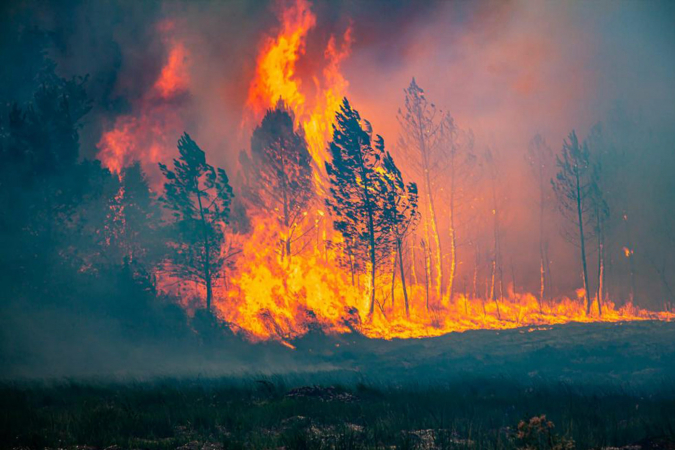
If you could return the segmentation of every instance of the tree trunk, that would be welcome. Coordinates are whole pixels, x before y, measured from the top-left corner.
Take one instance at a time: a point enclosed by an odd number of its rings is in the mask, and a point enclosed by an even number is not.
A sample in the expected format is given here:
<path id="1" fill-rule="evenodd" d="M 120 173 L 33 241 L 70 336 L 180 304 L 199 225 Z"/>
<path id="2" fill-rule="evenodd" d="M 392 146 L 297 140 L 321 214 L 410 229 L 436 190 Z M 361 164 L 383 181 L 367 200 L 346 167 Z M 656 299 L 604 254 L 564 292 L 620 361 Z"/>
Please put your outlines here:
<path id="1" fill-rule="evenodd" d="M 395 287 L 396 269 L 397 263 L 396 252 L 392 253 L 392 259 L 393 263 L 392 270 L 391 292 L 391 302 L 392 310 L 396 311 L 395 310 Z"/>
<path id="2" fill-rule="evenodd" d="M 417 138 L 422 158 L 422 163 L 424 174 L 425 191 L 428 209 L 429 213 L 433 237 L 436 248 L 436 273 L 435 288 L 437 300 L 440 303 L 442 292 L 442 253 L 435 208 L 433 198 L 430 175 L 429 150 L 427 147 L 427 138 L 426 131 L 423 126 L 422 111 L 418 108 L 417 117 L 419 126 Z M 431 253 L 431 248 L 429 239 L 426 240 L 429 245 L 428 251 Z"/>
<path id="3" fill-rule="evenodd" d="M 501 319 L 500 314 L 499 302 L 497 300 L 497 287 L 496 282 L 497 272 L 499 272 L 500 300 L 503 298 L 503 274 L 501 266 L 500 244 L 498 210 L 496 196 L 496 183 L 495 176 L 493 176 L 492 184 L 493 204 L 493 213 L 494 219 L 493 223 L 494 233 L 494 253 L 492 262 L 491 279 L 491 296 L 496 305 L 498 317 L 498 319 Z"/>
<path id="4" fill-rule="evenodd" d="M 603 289 L 604 285 L 604 272 L 605 268 L 604 259 L 604 233 L 602 221 L 598 212 L 597 216 L 598 238 L 598 287 L 597 294 L 598 310 L 599 316 L 602 316 L 602 303 L 604 295 Z"/>
<path id="5" fill-rule="evenodd" d="M 196 191 L 202 227 L 205 251 L 203 268 L 204 272 L 204 279 L 206 286 L 206 309 L 210 314 L 212 299 L 212 281 L 210 263 L 210 248 L 206 221 L 204 211 L 201 200 L 201 195 L 199 188 L 198 181 L 195 181 L 197 187 Z"/>
<path id="6" fill-rule="evenodd" d="M 404 301 L 406 313 L 406 317 L 409 317 L 409 305 L 408 296 L 405 278 L 405 274 L 403 265 L 402 246 L 402 240 L 398 238 L 397 243 L 397 247 L 399 263 L 400 273 L 402 288 L 404 296 Z"/>
<path id="7" fill-rule="evenodd" d="M 361 156 L 360 164 L 361 166 L 361 175 L 363 182 L 363 199 L 365 206 L 368 221 L 367 225 L 368 229 L 368 238 L 370 262 L 370 283 L 369 281 L 370 294 L 369 317 L 372 317 L 374 313 L 376 294 L 375 290 L 376 278 L 376 248 L 375 231 L 373 205 L 369 191 L 370 187 L 364 162 Z"/>
<path id="8" fill-rule="evenodd" d="M 452 201 L 451 199 L 450 218 L 450 228 L 449 232 L 450 236 L 450 269 L 448 281 L 448 286 L 447 291 L 448 297 L 448 301 L 451 302 L 454 296 L 454 282 L 456 275 L 456 264 L 457 260 L 456 251 L 456 234 L 454 224 L 454 208 L 452 205 Z"/>
<path id="9" fill-rule="evenodd" d="M 451 154 L 450 171 L 450 188 L 449 215 L 450 225 L 449 229 L 450 239 L 450 268 L 447 292 L 449 302 L 451 302 L 454 296 L 454 282 L 456 274 L 456 263 L 457 259 L 456 254 L 456 239 L 455 220 L 454 222 L 455 214 L 455 158 L 454 147 Z"/>
<path id="10" fill-rule="evenodd" d="M 586 314 L 589 315 L 591 307 L 589 293 L 589 283 L 586 254 L 584 230 L 583 226 L 582 203 L 580 182 L 578 168 L 575 169 L 576 185 L 576 196 L 578 219 L 578 224 L 580 236 L 581 257 L 583 272 L 584 292 L 586 307 Z"/>
<path id="11" fill-rule="evenodd" d="M 493 258 L 490 263 L 490 267 L 489 290 L 489 294 L 488 298 L 491 300 L 496 301 L 495 277 L 495 262 L 494 258 Z"/>
<path id="12" fill-rule="evenodd" d="M 425 292 L 426 310 L 429 311 L 430 307 L 429 303 L 430 291 L 430 258 L 428 250 L 428 246 L 426 244 L 424 240 L 421 241 L 422 249 L 424 254 L 425 272 Z"/>
<path id="13" fill-rule="evenodd" d="M 626 255 L 629 263 L 630 279 L 630 303 L 635 304 L 636 289 L 635 276 L 635 267 L 633 253 L 634 249 L 633 249 L 628 221 L 628 217 L 625 210 L 623 216 L 625 226 L 626 236 L 626 242 L 628 251 Z"/>
<path id="14" fill-rule="evenodd" d="M 501 317 L 499 303 L 497 299 L 496 292 L 496 286 L 495 282 L 496 274 L 496 261 L 497 260 L 493 259 L 492 264 L 492 270 L 491 287 L 492 291 L 491 295 L 494 302 L 496 306 L 496 309 L 498 320 L 501 320 Z"/>
<path id="15" fill-rule="evenodd" d="M 431 233 L 436 247 L 435 262 L 435 284 L 434 286 L 437 303 L 441 301 L 442 293 L 442 283 L 443 279 L 442 266 L 442 252 L 440 238 L 437 223 L 436 214 L 432 196 L 429 190 L 431 189 L 428 173 L 427 175 L 427 198 L 430 217 Z M 431 257 L 431 247 L 429 246 L 429 252 Z"/>
<path id="16" fill-rule="evenodd" d="M 554 282 L 550 265 L 550 260 L 548 250 L 548 242 L 545 242 L 544 248 L 545 268 L 545 272 L 547 276 L 546 281 L 545 287 L 545 291 L 549 297 L 554 293 L 553 288 Z"/>
<path id="17" fill-rule="evenodd" d="M 374 221 L 371 203 L 370 202 L 370 197 L 368 191 L 368 187 L 366 184 L 365 189 L 365 195 L 368 218 L 368 233 L 370 256 L 370 282 L 369 286 L 370 290 L 370 301 L 369 316 L 372 316 L 374 312 L 376 292 L 375 293 L 376 269 L 376 247 L 375 236 Z"/>
<path id="18" fill-rule="evenodd" d="M 513 262 L 513 260 L 511 257 L 510 269 L 511 267 L 512 284 L 512 288 L 514 297 L 517 296 L 517 290 L 516 283 L 515 270 Z"/>
<path id="19" fill-rule="evenodd" d="M 540 313 L 543 313 L 543 305 L 545 293 L 546 281 L 546 262 L 544 236 L 544 191 L 543 184 L 540 179 L 540 200 L 539 223 L 539 242 L 540 264 L 540 289 L 538 301 Z"/>
<path id="20" fill-rule="evenodd" d="M 410 249 L 411 254 L 410 261 L 411 261 L 410 268 L 412 281 L 412 285 L 414 286 L 419 284 L 416 269 L 415 256 L 416 258 L 415 247 L 415 235 L 412 233 L 410 241 L 411 242 Z"/>
<path id="21" fill-rule="evenodd" d="M 478 284 L 479 266 L 481 262 L 480 259 L 480 251 L 477 243 L 473 244 L 475 256 L 474 254 L 474 258 L 473 283 L 472 290 L 472 298 L 474 299 L 478 298 Z"/>
<path id="22" fill-rule="evenodd" d="M 369 287 L 371 292 L 370 305 L 369 315 L 372 316 L 374 312 L 375 300 L 376 295 L 375 291 L 376 271 L 376 251 L 375 247 L 374 226 L 372 216 L 370 213 L 369 222 L 369 234 L 370 256 L 370 282 Z"/>

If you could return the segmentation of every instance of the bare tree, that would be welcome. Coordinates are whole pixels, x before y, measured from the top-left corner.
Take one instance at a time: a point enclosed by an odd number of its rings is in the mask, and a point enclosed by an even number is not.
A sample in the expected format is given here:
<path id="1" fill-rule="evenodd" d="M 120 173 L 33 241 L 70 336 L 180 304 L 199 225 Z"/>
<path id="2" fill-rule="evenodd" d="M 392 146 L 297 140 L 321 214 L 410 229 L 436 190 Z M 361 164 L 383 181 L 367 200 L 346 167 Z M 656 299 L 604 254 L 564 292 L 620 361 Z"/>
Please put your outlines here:
<path id="1" fill-rule="evenodd" d="M 440 302 L 443 285 L 443 274 L 442 253 L 437 214 L 437 208 L 435 203 L 437 178 L 441 175 L 441 166 L 445 160 L 443 141 L 443 134 L 444 114 L 436 109 L 435 105 L 429 102 L 426 98 L 423 89 L 419 87 L 414 78 L 408 88 L 404 89 L 405 95 L 405 105 L 403 110 L 399 110 L 398 119 L 402 130 L 399 145 L 417 176 L 422 180 L 422 189 L 426 210 L 425 220 L 426 240 L 426 250 L 429 256 L 433 260 L 434 278 L 433 286 L 435 290 L 436 300 Z M 433 241 L 435 247 L 432 252 L 428 241 Z"/>
<path id="2" fill-rule="evenodd" d="M 473 152 L 474 144 L 474 136 L 471 130 L 465 131 L 457 127 L 452 117 L 447 113 L 443 118 L 440 131 L 444 138 L 445 153 L 444 170 L 449 186 L 447 202 L 448 209 L 450 252 L 450 265 L 446 289 L 448 300 L 452 300 L 454 296 L 457 267 L 457 258 L 458 236 L 457 230 L 458 218 L 458 211 L 465 201 L 465 182 L 471 178 L 473 168 L 476 162 L 476 157 Z"/>
<path id="3" fill-rule="evenodd" d="M 504 291 L 503 282 L 503 269 L 501 247 L 500 203 L 497 196 L 499 179 L 498 164 L 494 151 L 487 147 L 484 158 L 490 182 L 490 186 L 492 205 L 491 211 L 493 218 L 493 251 L 491 260 L 490 279 L 490 292 L 489 296 L 495 303 L 497 310 L 498 318 L 501 318 L 497 292 L 499 289 L 499 300 L 502 300 Z"/>

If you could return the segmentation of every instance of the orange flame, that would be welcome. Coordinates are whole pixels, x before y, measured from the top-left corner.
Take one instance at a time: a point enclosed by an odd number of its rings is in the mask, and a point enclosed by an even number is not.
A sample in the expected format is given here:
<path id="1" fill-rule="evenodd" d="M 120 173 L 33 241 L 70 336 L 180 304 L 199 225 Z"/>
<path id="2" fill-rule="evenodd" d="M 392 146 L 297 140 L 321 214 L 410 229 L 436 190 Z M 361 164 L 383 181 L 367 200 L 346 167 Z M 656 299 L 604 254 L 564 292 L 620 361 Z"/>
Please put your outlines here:
<path id="1" fill-rule="evenodd" d="M 182 43 L 178 42 L 170 49 L 167 61 L 161 72 L 159 77 L 154 86 L 154 88 L 163 99 L 169 99 L 187 90 L 188 84 L 188 77 L 186 64 L 187 56 L 187 51 Z"/>
<path id="2" fill-rule="evenodd" d="M 521 327 L 536 327 L 573 322 L 617 322 L 639 320 L 675 320 L 675 314 L 670 312 L 652 312 L 641 309 L 630 303 L 620 307 L 609 301 L 603 302 L 603 316 L 596 315 L 597 305 L 588 316 L 583 300 L 564 298 L 546 303 L 542 309 L 534 294 L 511 294 L 498 302 L 458 295 L 451 300 L 444 298 L 439 307 L 429 310 L 425 302 L 424 286 L 408 284 L 410 316 L 405 313 L 401 283 L 397 283 L 391 298 L 390 274 L 386 274 L 378 280 L 378 303 L 374 316 L 368 316 L 368 294 L 363 287 L 367 284 L 364 276 L 356 277 L 356 285 L 352 285 L 350 274 L 337 264 L 337 252 L 319 245 L 288 260 L 283 258 L 278 250 L 278 237 L 273 221 L 257 217 L 255 229 L 242 240 L 242 257 L 237 262 L 234 270 L 223 274 L 224 279 L 214 291 L 216 315 L 252 340 L 276 339 L 285 342 L 319 329 L 328 333 L 358 332 L 372 338 L 422 338 L 475 329 L 507 329 Z M 203 288 L 185 282 L 178 292 L 175 279 L 160 278 L 160 287 L 182 296 L 186 308 L 197 308 L 204 295 Z"/>
<path id="3" fill-rule="evenodd" d="M 146 171 L 155 172 L 157 163 L 165 160 L 175 152 L 175 143 L 182 128 L 182 123 L 172 103 L 187 92 L 189 83 L 188 70 L 188 53 L 183 43 L 165 35 L 163 41 L 168 48 L 168 55 L 157 79 L 150 90 L 141 98 L 133 113 L 117 117 L 112 128 L 104 132 L 97 145 L 99 151 L 98 156 L 104 167 L 119 175 L 122 169 L 135 161 L 141 161 Z M 173 23 L 163 23 L 158 27 L 162 33 L 169 33 L 173 28 Z"/>
<path id="4" fill-rule="evenodd" d="M 279 99 L 283 100 L 294 113 L 297 126 L 303 127 L 310 153 L 320 174 L 324 173 L 324 163 L 327 157 L 326 144 L 331 137 L 334 118 L 349 84 L 340 72 L 340 65 L 349 54 L 352 41 L 350 28 L 343 35 L 342 44 L 339 48 L 334 37 L 329 38 L 324 54 L 325 64 L 322 75 L 322 80 L 315 76 L 310 77 L 315 87 L 315 94 L 309 97 L 303 89 L 309 80 L 303 80 L 297 72 L 297 62 L 305 53 L 306 40 L 310 31 L 316 24 L 316 16 L 311 12 L 309 3 L 305 0 L 297 0 L 281 14 L 281 29 L 275 38 L 268 37 L 264 43 L 257 61 L 255 76 L 250 85 L 246 106 L 253 115 L 254 120 L 258 120 L 267 109 L 275 106 Z M 322 184 L 317 179 L 317 185 Z"/>
<path id="5" fill-rule="evenodd" d="M 408 278 L 409 315 L 405 312 L 403 290 L 400 281 L 391 288 L 391 272 L 381 275 L 377 285 L 377 304 L 374 315 L 369 315 L 365 276 L 354 276 L 340 264 L 338 250 L 326 243 L 327 236 L 338 242 L 340 236 L 332 236 L 321 211 L 306 211 L 307 241 L 300 252 L 288 259 L 280 249 L 281 230 L 267 212 L 250 211 L 253 229 L 247 236 L 229 236 L 228 245 L 240 238 L 241 253 L 213 286 L 215 315 L 252 340 L 276 339 L 292 347 L 288 342 L 315 329 L 330 333 L 359 332 L 367 336 L 386 339 L 436 336 L 451 332 L 482 328 L 501 329 L 520 327 L 536 327 L 572 322 L 644 320 L 649 319 L 674 320 L 675 314 L 667 312 L 652 313 L 629 304 L 619 307 L 610 302 L 603 303 L 603 316 L 586 315 L 583 289 L 577 292 L 578 299 L 565 299 L 541 305 L 534 295 L 509 293 L 508 298 L 492 301 L 462 295 L 434 300 L 435 307 L 430 309 L 425 298 L 425 286 Z M 331 137 L 335 114 L 349 85 L 340 70 L 341 64 L 349 56 L 352 39 L 348 28 L 339 46 L 333 36 L 328 41 L 323 55 L 325 63 L 319 76 L 298 73 L 298 63 L 305 54 L 307 38 L 317 22 L 307 0 L 297 0 L 280 14 L 280 31 L 273 37 L 267 37 L 261 48 L 246 104 L 252 120 L 259 120 L 266 110 L 282 99 L 295 114 L 296 126 L 303 128 L 317 171 L 316 190 L 322 194 L 324 163 L 327 157 L 326 144 Z M 158 274 L 158 289 L 178 294 L 188 311 L 201 307 L 205 292 L 202 286 Z M 159 92 L 175 92 L 173 78 L 163 73 L 155 86 Z M 170 55 L 166 68 L 167 73 L 181 73 Z M 120 132 L 119 136 L 113 134 L 108 139 L 118 138 L 119 146 L 125 148 L 128 134 Z M 223 256 L 230 250 L 222 248 Z"/>

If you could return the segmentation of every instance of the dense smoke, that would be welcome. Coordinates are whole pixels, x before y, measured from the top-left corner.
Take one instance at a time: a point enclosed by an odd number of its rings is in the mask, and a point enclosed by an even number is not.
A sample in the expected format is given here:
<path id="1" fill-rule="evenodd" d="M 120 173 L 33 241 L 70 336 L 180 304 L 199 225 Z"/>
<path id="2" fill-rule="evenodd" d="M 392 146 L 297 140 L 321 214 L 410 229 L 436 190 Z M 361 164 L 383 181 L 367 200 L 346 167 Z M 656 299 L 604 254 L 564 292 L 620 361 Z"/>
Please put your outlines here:
<path id="1" fill-rule="evenodd" d="M 675 5 L 669 2 L 393 2 L 386 1 L 240 2 L 9 2 L 3 6 L 0 58 L 5 69 L 0 76 L 3 135 L 7 135 L 13 105 L 28 106 L 46 80 L 85 77 L 82 87 L 91 102 L 77 125 L 79 161 L 99 161 L 115 175 L 139 162 L 151 188 L 160 195 L 164 182 L 157 163 L 169 164 L 179 154 L 175 144 L 186 131 L 206 153 L 209 164 L 226 169 L 238 200 L 244 197 L 242 155 L 250 152 L 251 135 L 269 104 L 253 108 L 250 99 L 262 49 L 283 29 L 284 13 L 295 6 L 316 18 L 307 28 L 294 68 L 300 91 L 308 98 L 301 112 L 309 118 L 314 110 L 332 111 L 321 100 L 326 92 L 344 95 L 381 136 L 407 180 L 419 183 L 401 144 L 402 130 L 399 111 L 404 107 L 404 91 L 414 79 L 437 110 L 449 113 L 463 136 L 471 136 L 472 166 L 463 169 L 457 185 L 455 293 L 475 297 L 488 289 L 494 247 L 492 217 L 499 215 L 499 268 L 505 295 L 540 292 L 539 184 L 527 157 L 534 136 L 540 134 L 556 156 L 572 130 L 602 159 L 608 210 L 604 267 L 607 298 L 620 306 L 632 300 L 637 306 L 660 311 L 675 302 L 675 243 L 670 233 L 675 222 L 675 84 Z M 199 340 L 192 332 L 214 327 L 183 299 L 176 302 L 166 290 L 155 291 L 156 273 L 148 274 L 145 285 L 116 292 L 127 266 L 81 289 L 82 296 L 101 295 L 83 311 L 87 299 L 56 305 L 49 301 L 39 316 L 32 313 L 31 296 L 19 286 L 5 291 L 13 297 L 3 300 L 3 357 L 26 372 L 43 359 L 23 356 L 42 346 L 45 354 L 73 348 L 82 336 L 96 335 L 100 342 L 84 348 L 129 349 L 129 341 L 113 346 L 126 327 L 148 329 L 138 334 L 149 354 L 165 336 Z M 551 158 L 546 173 L 545 231 L 548 298 L 578 298 L 582 280 L 574 227 L 561 215 L 550 182 L 557 170 Z M 437 183 L 441 248 L 449 248 L 449 213 L 444 202 L 451 189 L 448 180 Z M 75 321 L 80 332 L 57 339 L 59 349 L 49 350 L 42 323 L 57 323 L 50 332 L 56 333 Z M 76 198 L 84 204 L 105 182 L 71 179 Z M 57 266 L 58 260 L 76 254 L 77 244 L 72 236 L 48 258 L 34 263 Z M 241 203 L 233 203 L 233 224 L 241 234 L 251 226 Z M 591 288 L 596 290 L 599 271 L 594 236 L 589 247 Z M 53 290 L 56 300 L 77 278 L 64 277 Z M 34 285 L 41 268 L 32 268 L 23 283 Z M 12 188 L 27 193 L 40 190 L 32 185 Z M 17 267 L 2 275 L 10 285 Z M 11 234 L 0 228 L 3 241 L 11 241 Z M 0 268 L 13 267 L 11 257 Z M 9 180 L 0 187 L 10 193 Z M 3 203 L 3 214 L 13 214 Z M 446 253 L 442 264 L 451 264 Z"/>
<path id="2" fill-rule="evenodd" d="M 567 133 L 575 129 L 582 140 L 596 123 L 603 123 L 608 133 L 647 134 L 648 142 L 637 142 L 627 150 L 637 156 L 644 171 L 635 178 L 647 178 L 651 168 L 666 171 L 663 162 L 673 138 L 675 93 L 671 82 L 675 67 L 672 56 L 675 38 L 668 22 L 675 12 L 668 2 L 631 3 L 599 2 L 582 5 L 518 2 L 465 4 L 457 2 L 417 5 L 402 2 L 394 5 L 320 2 L 312 6 L 318 19 L 306 49 L 306 55 L 320 56 L 328 36 L 353 27 L 352 53 L 343 64 L 350 100 L 394 148 L 399 134 L 396 112 L 403 103 L 403 90 L 414 76 L 436 106 L 451 113 L 461 127 L 475 131 L 477 152 L 491 146 L 500 156 L 507 245 L 528 291 L 536 291 L 536 242 L 530 238 L 536 223 L 533 184 L 524 156 L 530 139 L 539 132 L 557 154 Z M 177 104 L 185 129 L 193 133 L 215 163 L 235 173 L 239 151 L 248 147 L 250 129 L 242 129 L 246 97 L 260 43 L 279 26 L 275 15 L 284 3 L 238 2 L 189 4 L 168 2 L 139 6 L 111 3 L 105 5 L 81 4 L 49 9 L 36 14 L 32 7 L 15 8 L 30 18 L 24 26 L 36 25 L 52 32 L 57 41 L 49 51 L 64 76 L 90 74 L 89 90 L 97 101 L 83 131 L 82 156 L 95 157 L 102 127 L 121 114 L 134 110 L 154 81 L 169 50 L 162 41 L 161 24 L 167 20 L 174 24 L 173 36 L 189 48 L 189 97 Z M 574 249 L 559 239 L 560 218 L 554 214 L 549 225 L 555 246 L 551 251 L 561 294 L 579 287 Z M 641 208 L 654 199 L 652 209 L 667 209 L 667 199 L 655 199 L 650 190 L 665 194 L 654 177 L 648 177 L 632 200 Z M 662 304 L 661 285 L 643 259 L 641 287 L 650 294 L 643 299 L 656 308 Z M 652 224 L 634 220 L 646 241 L 653 233 Z M 312 71 L 312 57 L 299 60 L 299 70 Z M 182 130 L 172 129 L 166 140 L 172 148 Z M 633 215 L 644 216 L 638 208 Z"/>

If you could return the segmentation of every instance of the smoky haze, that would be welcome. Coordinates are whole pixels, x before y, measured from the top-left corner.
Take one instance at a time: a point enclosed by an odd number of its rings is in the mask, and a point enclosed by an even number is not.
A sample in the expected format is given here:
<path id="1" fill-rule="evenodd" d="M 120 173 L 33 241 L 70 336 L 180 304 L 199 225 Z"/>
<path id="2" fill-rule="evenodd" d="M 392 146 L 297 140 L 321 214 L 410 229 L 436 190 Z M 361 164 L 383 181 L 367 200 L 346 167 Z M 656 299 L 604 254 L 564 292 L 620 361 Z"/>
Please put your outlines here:
<path id="1" fill-rule="evenodd" d="M 296 64 L 302 90 L 308 94 L 319 90 L 320 61 L 329 38 L 351 32 L 350 52 L 339 65 L 349 101 L 381 136 L 408 180 L 420 183 L 406 161 L 397 114 L 404 104 L 404 91 L 414 78 L 437 109 L 450 113 L 461 130 L 472 133 L 475 162 L 461 178 L 456 216 L 457 256 L 456 293 L 471 293 L 474 277 L 482 293 L 488 284 L 493 211 L 499 211 L 502 280 L 508 292 L 540 292 L 539 187 L 527 158 L 528 146 L 538 133 L 558 156 L 569 133 L 575 130 L 581 142 L 600 132 L 594 151 L 606 155 L 604 172 L 612 175 L 606 191 L 609 216 L 605 239 L 605 283 L 608 297 L 619 306 L 632 299 L 641 307 L 659 311 L 675 303 L 675 177 L 675 3 L 666 1 L 533 2 L 529 1 L 485 2 L 323 1 L 310 3 L 317 21 Z M 121 124 L 149 124 L 124 165 L 140 161 L 151 188 L 161 193 L 163 180 L 157 165 L 178 156 L 175 143 L 185 130 L 198 142 L 212 165 L 224 168 L 239 193 L 240 153 L 250 151 L 251 133 L 261 117 L 251 119 L 247 101 L 261 46 L 279 31 L 280 11 L 290 3 L 235 0 L 224 2 L 8 2 L 3 7 L 0 57 L 4 68 L 0 80 L 4 135 L 13 103 L 28 105 L 41 84 L 38 74 L 51 71 L 55 77 L 89 76 L 84 86 L 92 107 L 78 125 L 80 160 L 101 160 L 102 136 Z M 200 362 L 216 354 L 221 363 L 203 370 L 234 372 L 259 367 L 293 370 L 297 363 L 260 344 L 258 361 L 249 356 L 246 345 L 232 337 L 193 337 L 194 330 L 211 326 L 191 317 L 168 296 L 157 306 L 122 299 L 152 297 L 151 288 L 113 294 L 119 283 L 115 274 L 82 289 L 82 299 L 43 306 L 30 299 L 54 291 L 57 299 L 73 280 L 58 272 L 44 272 L 63 279 L 58 285 L 30 295 L 22 286 L 33 285 L 39 267 L 3 299 L 2 353 L 10 375 L 99 374 L 136 360 L 140 371 L 148 367 L 146 355 L 154 355 L 162 373 L 179 373 L 186 360 L 163 341 L 173 338 L 186 354 L 199 347 Z M 545 228 L 550 274 L 549 296 L 576 298 L 582 285 L 578 243 L 570 237 L 575 227 L 561 215 L 550 182 L 557 172 L 552 158 L 547 166 Z M 178 42 L 185 67 L 170 95 L 158 94 L 157 81 Z M 442 203 L 451 186 L 442 178 L 436 186 L 441 205 L 438 214 L 443 247 L 448 248 L 448 210 Z M 53 267 L 78 243 L 72 235 L 44 261 L 33 262 Z M 598 274 L 596 246 L 592 237 L 588 253 L 593 290 Z M 209 353 L 213 347 L 231 345 L 231 353 Z M 4 241 L 12 241 L 11 233 L 0 230 Z M 8 257 L 2 266 L 15 266 L 16 260 Z M 494 166 L 485 161 L 489 150 Z M 4 284 L 16 282 L 6 274 Z"/>

